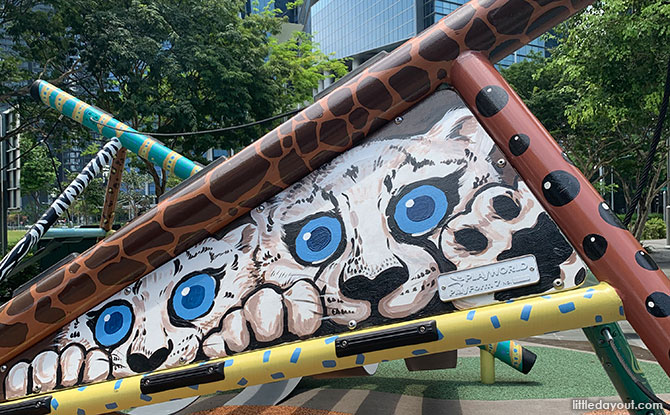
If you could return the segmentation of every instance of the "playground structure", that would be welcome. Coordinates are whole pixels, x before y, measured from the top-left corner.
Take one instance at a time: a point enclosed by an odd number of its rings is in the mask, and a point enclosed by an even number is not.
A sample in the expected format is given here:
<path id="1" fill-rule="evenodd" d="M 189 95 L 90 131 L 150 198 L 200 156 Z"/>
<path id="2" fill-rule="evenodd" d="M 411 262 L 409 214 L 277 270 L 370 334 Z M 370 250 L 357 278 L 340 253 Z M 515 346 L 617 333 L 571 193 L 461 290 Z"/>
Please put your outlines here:
<path id="1" fill-rule="evenodd" d="M 0 404 L 0 413 L 100 413 L 304 376 L 340 371 L 391 359 L 414 359 L 479 345 L 523 371 L 533 363 L 501 350 L 515 350 L 510 340 L 558 330 L 584 328 L 601 359 L 610 363 L 608 372 L 623 400 L 651 401 L 642 373 L 631 376 L 625 368 L 637 366 L 615 322 L 626 317 L 667 373 L 670 369 L 670 282 L 492 66 L 495 62 L 587 5 L 589 1 L 526 2 L 522 0 L 471 1 L 228 160 L 215 162 L 203 169 L 155 141 L 46 82 L 37 81 L 30 90 L 35 98 L 186 180 L 153 209 L 66 264 L 47 272 L 0 309 L 0 351 L 5 403 Z M 116 148 L 103 164 L 115 163 L 100 228 L 109 227 L 125 153 Z M 587 267 L 602 283 L 582 288 Z M 6 275 L 22 255 L 0 264 L 0 275 Z"/>

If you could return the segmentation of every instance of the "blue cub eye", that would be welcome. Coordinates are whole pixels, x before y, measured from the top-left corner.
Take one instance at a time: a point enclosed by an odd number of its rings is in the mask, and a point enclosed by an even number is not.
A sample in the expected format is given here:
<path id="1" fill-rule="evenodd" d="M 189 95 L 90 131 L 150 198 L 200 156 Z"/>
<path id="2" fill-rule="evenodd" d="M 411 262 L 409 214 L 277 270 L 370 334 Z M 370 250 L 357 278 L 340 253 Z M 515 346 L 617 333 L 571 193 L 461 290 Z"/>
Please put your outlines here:
<path id="1" fill-rule="evenodd" d="M 395 206 L 394 219 L 400 229 L 407 234 L 420 234 L 430 230 L 437 226 L 444 217 L 447 211 L 448 203 L 445 193 L 441 190 L 431 185 L 422 185 L 410 191 L 399 200 Z"/>
<path id="2" fill-rule="evenodd" d="M 133 315 L 129 306 L 122 304 L 109 306 L 100 313 L 96 322 L 95 329 L 95 336 L 97 341 L 102 345 L 106 347 L 114 346 L 123 340 L 130 331 L 133 321 Z"/>
<path id="3" fill-rule="evenodd" d="M 214 278 L 207 274 L 199 274 L 189 278 L 178 285 L 174 292 L 172 303 L 173 309 L 177 316 L 188 321 L 193 320 L 205 314 L 210 308 L 214 301 L 216 292 L 216 284 Z"/>
<path id="4" fill-rule="evenodd" d="M 323 216 L 311 220 L 302 227 L 296 239 L 295 244 L 296 253 L 303 261 L 315 264 L 323 261 L 330 257 L 339 247 L 342 236 L 342 231 L 340 222 L 335 218 L 327 216 Z"/>

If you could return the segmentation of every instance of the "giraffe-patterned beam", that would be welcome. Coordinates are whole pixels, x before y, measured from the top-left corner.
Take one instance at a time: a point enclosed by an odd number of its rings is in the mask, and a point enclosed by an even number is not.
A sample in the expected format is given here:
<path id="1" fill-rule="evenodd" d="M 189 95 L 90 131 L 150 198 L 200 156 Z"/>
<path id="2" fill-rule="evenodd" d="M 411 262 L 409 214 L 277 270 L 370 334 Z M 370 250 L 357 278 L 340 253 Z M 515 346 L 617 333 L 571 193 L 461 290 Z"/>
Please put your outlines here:
<path id="1" fill-rule="evenodd" d="M 621 298 L 628 320 L 666 372 L 670 374 L 670 281 L 632 235 L 620 222 L 591 184 L 573 164 L 547 131 L 487 59 L 479 53 L 467 53 L 458 58 L 452 72 L 452 83 L 468 106 L 543 206 L 598 279 L 612 285 Z"/>
<path id="2" fill-rule="evenodd" d="M 127 125 L 117 120 L 110 115 L 84 102 L 51 84 L 42 80 L 36 80 L 30 88 L 31 95 L 36 101 L 41 102 L 86 127 L 108 138 L 116 138 L 120 140 L 123 146 L 137 154 L 141 157 L 167 170 L 181 179 L 186 179 L 202 169 L 192 161 L 166 147 L 152 138 L 138 132 Z"/>
<path id="3" fill-rule="evenodd" d="M 46 276 L 0 309 L 0 363 L 6 362 L 70 321 L 215 232 L 351 147 L 429 95 L 444 82 L 450 82 L 455 58 L 469 50 L 481 51 L 493 61 L 497 61 L 589 4 L 590 0 L 556 0 L 552 1 L 516 0 L 472 0 L 356 76 L 228 160 L 214 165 L 133 222 L 76 258 L 72 263 Z"/>

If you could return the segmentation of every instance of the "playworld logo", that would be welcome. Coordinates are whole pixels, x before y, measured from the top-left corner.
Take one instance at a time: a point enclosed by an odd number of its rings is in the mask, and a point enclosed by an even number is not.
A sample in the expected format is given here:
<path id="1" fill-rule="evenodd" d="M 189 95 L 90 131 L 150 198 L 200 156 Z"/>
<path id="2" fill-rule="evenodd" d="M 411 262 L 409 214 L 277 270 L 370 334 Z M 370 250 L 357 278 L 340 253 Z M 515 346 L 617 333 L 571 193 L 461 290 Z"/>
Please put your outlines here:
<path id="1" fill-rule="evenodd" d="M 439 276 L 438 281 L 440 288 L 439 293 L 441 301 L 451 301 L 456 299 L 495 292 L 507 289 L 529 285 L 537 283 L 540 279 L 536 258 L 532 254 L 507 260 L 462 270 L 453 271 Z"/>

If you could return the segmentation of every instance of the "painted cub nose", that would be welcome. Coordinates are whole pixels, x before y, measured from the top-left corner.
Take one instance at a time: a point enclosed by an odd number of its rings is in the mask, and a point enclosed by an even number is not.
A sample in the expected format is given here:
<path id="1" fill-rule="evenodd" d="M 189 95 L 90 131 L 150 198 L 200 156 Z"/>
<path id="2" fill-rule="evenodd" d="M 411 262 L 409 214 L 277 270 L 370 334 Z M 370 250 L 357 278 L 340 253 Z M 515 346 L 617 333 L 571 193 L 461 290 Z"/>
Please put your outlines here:
<path id="1" fill-rule="evenodd" d="M 168 347 L 161 348 L 155 351 L 148 357 L 144 354 L 140 353 L 132 353 L 128 355 L 127 362 L 131 370 L 138 373 L 152 371 L 160 367 L 167 359 L 172 349 L 173 345 L 171 339 L 169 341 Z"/>
<path id="2" fill-rule="evenodd" d="M 344 281 L 342 274 L 340 277 L 340 288 L 343 295 L 351 299 L 369 301 L 373 304 L 377 304 L 380 300 L 392 292 L 406 282 L 409 278 L 408 270 L 404 267 L 392 267 L 385 270 L 373 278 L 369 278 L 363 275 L 357 275 Z"/>

